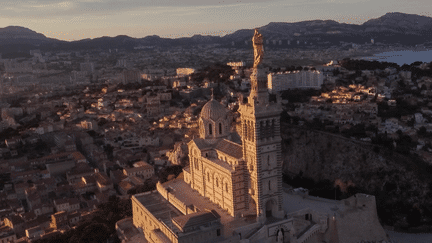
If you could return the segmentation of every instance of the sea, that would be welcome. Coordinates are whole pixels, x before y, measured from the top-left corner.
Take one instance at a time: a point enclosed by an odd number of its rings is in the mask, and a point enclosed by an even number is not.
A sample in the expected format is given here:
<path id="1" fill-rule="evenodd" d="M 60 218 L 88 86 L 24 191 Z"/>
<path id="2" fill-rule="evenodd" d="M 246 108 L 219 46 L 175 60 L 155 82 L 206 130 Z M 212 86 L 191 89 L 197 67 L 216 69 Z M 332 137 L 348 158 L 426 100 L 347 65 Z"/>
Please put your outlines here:
<path id="1" fill-rule="evenodd" d="M 390 62 L 395 63 L 401 66 L 405 64 L 410 64 L 417 61 L 425 62 L 430 63 L 428 62 L 432 62 L 432 50 L 424 49 L 426 50 L 406 50 L 386 52 L 372 55 L 374 56 L 356 58 L 358 59 L 376 61 Z"/>

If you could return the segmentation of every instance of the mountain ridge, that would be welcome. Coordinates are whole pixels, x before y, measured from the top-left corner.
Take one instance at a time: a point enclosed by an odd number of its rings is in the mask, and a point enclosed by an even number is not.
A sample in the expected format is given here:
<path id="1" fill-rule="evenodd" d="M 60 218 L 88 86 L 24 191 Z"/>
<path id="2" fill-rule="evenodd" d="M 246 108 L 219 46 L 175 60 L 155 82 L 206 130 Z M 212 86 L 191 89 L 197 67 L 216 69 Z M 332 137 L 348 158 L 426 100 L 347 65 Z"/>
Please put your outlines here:
<path id="1" fill-rule="evenodd" d="M 332 20 L 309 20 L 297 22 L 271 22 L 258 28 L 264 37 L 270 44 L 283 46 L 292 45 L 296 42 L 298 46 L 311 45 L 333 45 L 342 42 L 364 43 L 374 39 L 378 42 L 390 44 L 397 43 L 413 45 L 430 41 L 432 34 L 432 17 L 396 12 L 390 12 L 378 18 L 369 20 L 361 24 L 352 24 L 342 23 Z M 224 36 L 200 35 L 195 35 L 191 37 L 183 37 L 174 39 L 161 37 L 157 35 L 151 35 L 140 38 L 130 37 L 126 35 L 120 35 L 113 37 L 104 36 L 92 39 L 87 39 L 68 42 L 51 38 L 24 27 L 14 26 L 0 28 L 0 52 L 8 52 L 7 48 L 14 47 L 22 50 L 35 48 L 80 49 L 121 48 L 132 49 L 137 46 L 157 46 L 161 47 L 178 46 L 190 46 L 204 44 L 218 44 L 224 46 L 240 46 L 249 43 L 254 29 L 240 29 Z"/>

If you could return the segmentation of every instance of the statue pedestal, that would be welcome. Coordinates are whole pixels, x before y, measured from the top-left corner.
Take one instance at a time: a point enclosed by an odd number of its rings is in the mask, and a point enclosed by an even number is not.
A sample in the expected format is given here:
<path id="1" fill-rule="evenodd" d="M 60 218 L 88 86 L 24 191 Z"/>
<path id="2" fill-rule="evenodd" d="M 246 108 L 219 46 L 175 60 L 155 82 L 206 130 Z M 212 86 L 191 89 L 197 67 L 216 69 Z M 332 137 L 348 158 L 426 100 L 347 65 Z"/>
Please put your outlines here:
<path id="1" fill-rule="evenodd" d="M 268 104 L 268 91 L 267 76 L 264 69 L 260 68 L 254 68 L 252 73 L 250 77 L 251 81 L 251 91 L 248 100 L 250 105 L 251 104 L 264 105 Z"/>

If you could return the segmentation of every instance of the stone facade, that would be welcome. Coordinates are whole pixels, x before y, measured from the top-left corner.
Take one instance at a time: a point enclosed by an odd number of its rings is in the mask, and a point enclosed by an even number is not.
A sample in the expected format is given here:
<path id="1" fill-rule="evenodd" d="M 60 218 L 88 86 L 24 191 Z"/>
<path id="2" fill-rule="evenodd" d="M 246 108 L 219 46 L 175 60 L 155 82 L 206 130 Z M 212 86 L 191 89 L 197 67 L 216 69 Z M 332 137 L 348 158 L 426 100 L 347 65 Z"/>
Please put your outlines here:
<path id="1" fill-rule="evenodd" d="M 263 70 L 259 69 L 254 69 L 251 78 L 251 93 L 248 99 L 248 103 L 240 104 L 239 111 L 241 115 L 241 131 L 243 154 L 243 158 L 247 166 L 248 197 L 247 203 L 256 208 L 256 215 L 264 219 L 264 216 L 283 217 L 282 204 L 282 171 L 281 148 L 280 123 L 280 114 L 282 110 L 279 104 L 269 102 L 268 93 L 266 83 L 266 77 Z"/>
<path id="2" fill-rule="evenodd" d="M 281 176 L 282 168 L 281 154 L 280 119 L 281 108 L 278 104 L 269 102 L 265 75 L 263 70 L 255 69 L 251 77 L 252 81 L 252 89 L 249 102 L 240 105 L 241 122 L 242 126 L 241 133 L 241 143 L 231 140 L 230 127 L 231 117 L 225 107 L 212 98 L 202 109 L 199 121 L 200 138 L 192 140 L 188 145 L 189 149 L 190 167 L 184 171 L 185 177 L 192 188 L 211 201 L 227 211 L 232 216 L 238 216 L 248 214 L 256 215 L 264 219 L 266 216 L 283 217 L 282 204 L 282 180 Z"/>

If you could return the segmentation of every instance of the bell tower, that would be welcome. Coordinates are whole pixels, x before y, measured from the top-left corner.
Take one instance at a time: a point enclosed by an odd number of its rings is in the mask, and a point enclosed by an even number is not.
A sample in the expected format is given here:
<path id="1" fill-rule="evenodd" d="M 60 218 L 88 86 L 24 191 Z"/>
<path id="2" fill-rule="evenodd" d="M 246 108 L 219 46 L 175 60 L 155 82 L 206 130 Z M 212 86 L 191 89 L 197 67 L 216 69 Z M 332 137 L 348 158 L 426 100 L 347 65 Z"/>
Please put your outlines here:
<path id="1" fill-rule="evenodd" d="M 253 39 L 255 58 L 253 70 L 251 77 L 251 90 L 247 103 L 240 104 L 239 111 L 241 115 L 241 125 L 242 129 L 241 133 L 243 150 L 243 157 L 247 165 L 248 201 L 249 210 L 255 209 L 258 218 L 264 220 L 268 217 L 274 217 L 281 218 L 285 215 L 282 209 L 283 200 L 282 193 L 282 170 L 281 147 L 280 124 L 280 114 L 282 110 L 280 106 L 277 102 L 269 102 L 267 83 L 267 78 L 264 70 L 259 67 L 263 57 L 262 36 L 256 29 Z"/>

